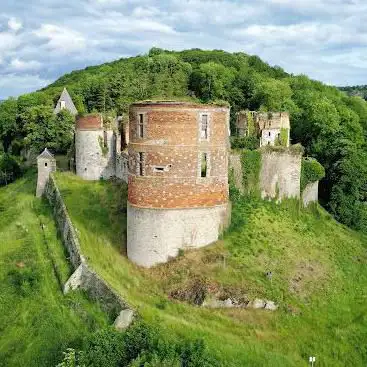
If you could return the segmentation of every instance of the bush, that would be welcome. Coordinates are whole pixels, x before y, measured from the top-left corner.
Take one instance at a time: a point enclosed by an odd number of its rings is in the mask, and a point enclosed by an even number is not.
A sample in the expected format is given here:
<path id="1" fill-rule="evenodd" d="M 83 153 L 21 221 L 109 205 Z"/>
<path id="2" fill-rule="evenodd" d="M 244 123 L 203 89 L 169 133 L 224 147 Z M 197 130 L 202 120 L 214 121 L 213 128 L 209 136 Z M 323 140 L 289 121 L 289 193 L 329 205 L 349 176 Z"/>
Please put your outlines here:
<path id="1" fill-rule="evenodd" d="M 123 334 L 109 327 L 108 329 L 100 330 L 93 334 L 85 341 L 83 363 L 87 366 L 93 366 L 116 367 L 120 366 L 123 362 L 125 366 L 127 358 L 125 352 L 125 339 Z"/>
<path id="2" fill-rule="evenodd" d="M 325 178 L 325 170 L 323 166 L 315 159 L 308 157 L 302 159 L 301 174 L 301 193 L 309 183 L 315 182 L 321 180 L 324 176 Z"/>
<path id="3" fill-rule="evenodd" d="M 189 341 L 185 342 L 182 347 L 181 352 L 181 367 L 214 367 L 220 365 L 218 361 L 209 353 L 203 340 L 199 339 L 200 340 Z"/>
<path id="4" fill-rule="evenodd" d="M 18 268 L 13 270 L 7 273 L 10 284 L 16 289 L 17 293 L 23 296 L 27 296 L 33 291 L 38 288 L 40 277 L 39 271 L 34 267 L 26 267 L 22 268 Z"/>
<path id="5" fill-rule="evenodd" d="M 259 140 L 260 139 L 255 136 L 246 136 L 242 137 L 232 137 L 231 140 L 231 148 L 234 149 L 243 149 L 254 150 L 258 148 L 259 146 Z"/>
<path id="6" fill-rule="evenodd" d="M 121 333 L 111 328 L 104 329 L 95 333 L 86 340 L 82 351 L 76 351 L 73 349 L 68 349 L 64 354 L 64 361 L 57 366 L 64 367 L 76 367 L 80 366 L 87 367 L 118 367 L 122 366 L 139 367 L 143 366 L 148 367 L 210 367 L 214 367 L 219 366 L 219 362 L 210 354 L 203 340 L 199 339 L 193 340 L 184 339 L 183 341 L 166 340 L 159 332 L 156 326 L 147 324 L 143 322 L 137 322 L 126 331 Z"/>
<path id="7" fill-rule="evenodd" d="M 0 156 L 0 185 L 6 185 L 11 182 L 12 182 L 21 175 L 21 169 L 19 164 L 14 157 L 8 154 L 4 154 Z"/>

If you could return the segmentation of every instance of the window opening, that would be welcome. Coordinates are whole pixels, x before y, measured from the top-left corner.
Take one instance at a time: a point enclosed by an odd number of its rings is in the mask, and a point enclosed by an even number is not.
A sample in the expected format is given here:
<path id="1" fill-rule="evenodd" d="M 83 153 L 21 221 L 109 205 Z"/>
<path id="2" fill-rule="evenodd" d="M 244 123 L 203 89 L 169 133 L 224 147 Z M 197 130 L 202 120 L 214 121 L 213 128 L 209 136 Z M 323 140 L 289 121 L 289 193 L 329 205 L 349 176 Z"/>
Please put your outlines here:
<path id="1" fill-rule="evenodd" d="M 62 100 L 60 102 L 60 108 L 62 109 L 66 108 L 66 102 Z"/>
<path id="2" fill-rule="evenodd" d="M 207 153 L 202 153 L 201 156 L 201 177 L 206 178 L 208 174 L 207 165 Z"/>
<path id="3" fill-rule="evenodd" d="M 138 136 L 141 138 L 145 137 L 144 136 L 144 116 L 143 114 L 139 114 L 138 117 Z"/>
<path id="4" fill-rule="evenodd" d="M 45 162 L 45 167 L 47 167 L 47 162 Z"/>
<path id="5" fill-rule="evenodd" d="M 207 140 L 208 138 L 208 116 L 207 114 L 203 114 L 202 116 L 201 114 L 201 139 Z"/>
<path id="6" fill-rule="evenodd" d="M 141 152 L 139 152 L 138 155 L 138 175 L 140 176 L 144 176 L 145 174 L 144 165 L 145 167 L 145 153 Z"/>
<path id="7" fill-rule="evenodd" d="M 268 134 L 269 138 L 271 136 L 271 132 L 269 130 Z"/>
<path id="8" fill-rule="evenodd" d="M 107 147 L 107 132 L 105 129 L 103 132 L 103 139 L 104 147 Z"/>

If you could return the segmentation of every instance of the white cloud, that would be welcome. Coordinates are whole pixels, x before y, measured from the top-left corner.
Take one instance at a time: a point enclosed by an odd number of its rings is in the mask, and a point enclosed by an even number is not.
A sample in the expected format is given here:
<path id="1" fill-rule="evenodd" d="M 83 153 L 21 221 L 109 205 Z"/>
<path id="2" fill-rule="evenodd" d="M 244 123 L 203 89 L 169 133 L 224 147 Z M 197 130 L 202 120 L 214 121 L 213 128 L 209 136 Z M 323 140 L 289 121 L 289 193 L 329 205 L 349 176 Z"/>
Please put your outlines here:
<path id="1" fill-rule="evenodd" d="M 43 87 L 50 83 L 51 81 L 47 79 L 42 79 L 40 76 L 36 75 L 27 74 L 23 75 L 12 74 L 8 74 L 0 77 L 0 99 L 4 99 L 10 96 L 17 96 L 24 93 L 30 92 Z"/>
<path id="2" fill-rule="evenodd" d="M 16 32 L 20 30 L 23 26 L 21 21 L 20 21 L 14 17 L 11 17 L 8 21 L 8 25 L 9 29 Z"/>
<path id="3" fill-rule="evenodd" d="M 61 54 L 65 54 L 79 51 L 86 48 L 86 40 L 82 33 L 68 28 L 52 24 L 43 24 L 40 28 L 33 32 L 39 38 L 47 40 L 47 48 L 57 52 Z"/>
<path id="4" fill-rule="evenodd" d="M 242 51 L 258 55 L 271 64 L 276 64 L 293 73 L 305 73 L 315 78 L 336 84 L 350 84 L 367 83 L 367 62 L 365 52 L 367 41 L 367 2 L 363 0 L 251 0 L 247 1 L 231 0 L 86 0 L 61 2 L 57 0 L 32 0 L 32 6 L 21 7 L 16 1 L 2 1 L 0 19 L 0 53 L 2 61 L 0 72 L 2 82 L 0 94 L 17 94 L 22 92 L 22 74 L 27 85 L 34 82 L 33 90 L 37 88 L 45 81 L 56 78 L 66 72 L 115 59 L 124 56 L 145 53 L 153 46 L 179 50 L 187 48 L 222 49 L 229 51 Z"/>
<path id="5" fill-rule="evenodd" d="M 12 59 L 9 65 L 10 69 L 16 70 L 16 71 L 35 70 L 40 69 L 42 65 L 41 63 L 35 60 L 25 61 L 15 58 L 16 59 Z"/>

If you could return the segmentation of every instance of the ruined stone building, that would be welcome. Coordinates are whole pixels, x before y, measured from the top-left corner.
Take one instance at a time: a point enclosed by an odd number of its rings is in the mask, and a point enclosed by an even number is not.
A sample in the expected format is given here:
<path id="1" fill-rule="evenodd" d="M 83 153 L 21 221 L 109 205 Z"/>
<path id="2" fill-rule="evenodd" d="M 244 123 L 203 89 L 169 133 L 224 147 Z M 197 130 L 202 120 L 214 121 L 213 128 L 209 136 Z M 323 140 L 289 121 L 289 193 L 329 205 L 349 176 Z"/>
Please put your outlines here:
<path id="1" fill-rule="evenodd" d="M 149 266 L 165 262 L 171 257 L 177 256 L 180 249 L 201 247 L 216 241 L 227 223 L 229 214 L 228 183 L 229 123 L 229 109 L 213 105 L 204 105 L 181 102 L 145 102 L 133 104 L 130 109 L 130 125 L 128 199 L 127 252 L 129 259 L 142 266 Z"/>
<path id="2" fill-rule="evenodd" d="M 117 177 L 122 179 L 127 183 L 127 169 L 128 159 L 127 150 L 128 138 L 125 126 L 120 125 L 120 119 L 111 119 L 111 121 L 105 121 L 100 113 L 77 117 L 75 131 L 75 162 L 76 174 L 86 180 L 97 180 L 101 178 L 107 179 L 113 177 Z"/>
<path id="3" fill-rule="evenodd" d="M 76 174 L 85 180 L 98 180 L 102 178 L 118 177 L 128 183 L 127 224 L 127 254 L 129 259 L 139 265 L 147 267 L 166 262 L 177 255 L 181 249 L 202 247 L 216 241 L 229 222 L 230 212 L 228 176 L 230 147 L 229 140 L 229 107 L 172 101 L 156 102 L 133 103 L 129 110 L 129 122 L 123 122 L 121 117 L 115 119 L 103 118 L 100 113 L 76 117 L 75 130 L 75 152 Z M 300 185 L 302 152 L 291 149 L 260 149 L 261 159 L 258 183 L 258 189 L 262 197 L 280 200 L 284 198 L 301 198 Z M 289 146 L 289 113 L 263 113 L 245 111 L 237 115 L 236 127 L 239 136 L 254 136 L 259 138 L 260 146 L 276 145 Z M 46 149 L 38 158 L 38 173 L 37 196 L 42 195 L 49 174 L 56 169 L 55 159 Z M 234 173 L 237 187 L 241 190 L 243 173 L 240 153 L 235 151 L 231 155 L 231 168 Z M 313 183 L 306 188 L 303 198 L 304 205 L 317 200 L 317 183 Z M 59 101 L 65 99 L 65 89 Z M 67 108 L 71 100 L 65 104 L 59 104 Z"/>
<path id="4" fill-rule="evenodd" d="M 266 112 L 246 111 L 242 111 L 237 114 L 236 125 L 236 131 L 239 136 L 249 136 L 253 135 L 259 137 L 260 146 L 271 145 L 271 146 L 280 145 L 288 147 L 290 144 L 290 121 L 288 112 Z"/>

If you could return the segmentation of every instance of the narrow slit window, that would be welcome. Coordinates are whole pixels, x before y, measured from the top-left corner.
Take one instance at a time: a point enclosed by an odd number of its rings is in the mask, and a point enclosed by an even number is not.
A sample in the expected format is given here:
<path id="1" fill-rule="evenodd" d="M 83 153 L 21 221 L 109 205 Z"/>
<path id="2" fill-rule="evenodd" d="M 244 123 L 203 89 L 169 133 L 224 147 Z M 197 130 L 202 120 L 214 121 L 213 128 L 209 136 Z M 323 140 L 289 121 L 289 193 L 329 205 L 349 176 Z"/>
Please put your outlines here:
<path id="1" fill-rule="evenodd" d="M 200 128 L 201 135 L 201 139 L 206 140 L 208 139 L 208 116 L 207 114 L 203 114 L 202 116 L 201 114 L 201 130 Z"/>
<path id="2" fill-rule="evenodd" d="M 105 129 L 103 132 L 103 141 L 104 147 L 107 147 L 107 132 Z"/>
<path id="3" fill-rule="evenodd" d="M 138 117 L 138 136 L 139 138 L 143 138 L 144 136 L 145 131 L 144 130 L 144 114 L 139 114 Z"/>
<path id="4" fill-rule="evenodd" d="M 201 177 L 205 178 L 206 177 L 208 176 L 207 157 L 208 159 L 207 153 L 202 153 L 201 156 Z"/>
<path id="5" fill-rule="evenodd" d="M 269 138 L 271 136 L 271 132 L 269 130 L 268 134 Z"/>
<path id="6" fill-rule="evenodd" d="M 140 176 L 144 176 L 145 174 L 145 153 L 141 152 L 139 152 L 138 155 L 137 174 Z"/>
<path id="7" fill-rule="evenodd" d="M 45 165 L 45 166 L 46 168 L 48 164 L 47 163 L 46 161 L 44 165 Z"/>

